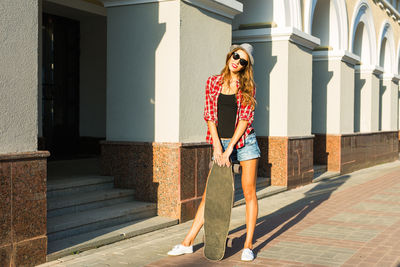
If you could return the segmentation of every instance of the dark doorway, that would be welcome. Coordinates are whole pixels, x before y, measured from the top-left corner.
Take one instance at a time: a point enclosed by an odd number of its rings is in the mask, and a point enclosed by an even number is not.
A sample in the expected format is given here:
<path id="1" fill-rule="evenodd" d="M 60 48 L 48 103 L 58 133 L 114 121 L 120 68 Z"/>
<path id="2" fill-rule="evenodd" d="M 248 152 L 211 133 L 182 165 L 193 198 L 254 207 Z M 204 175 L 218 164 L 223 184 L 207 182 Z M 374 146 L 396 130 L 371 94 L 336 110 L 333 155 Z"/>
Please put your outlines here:
<path id="1" fill-rule="evenodd" d="M 42 103 L 43 113 L 43 133 L 45 149 L 50 151 L 51 155 L 51 159 L 71 158 L 78 150 L 79 130 L 79 64 L 80 42 L 80 22 L 74 20 L 44 13 L 43 16 L 43 64 L 42 69 L 43 99 Z"/>

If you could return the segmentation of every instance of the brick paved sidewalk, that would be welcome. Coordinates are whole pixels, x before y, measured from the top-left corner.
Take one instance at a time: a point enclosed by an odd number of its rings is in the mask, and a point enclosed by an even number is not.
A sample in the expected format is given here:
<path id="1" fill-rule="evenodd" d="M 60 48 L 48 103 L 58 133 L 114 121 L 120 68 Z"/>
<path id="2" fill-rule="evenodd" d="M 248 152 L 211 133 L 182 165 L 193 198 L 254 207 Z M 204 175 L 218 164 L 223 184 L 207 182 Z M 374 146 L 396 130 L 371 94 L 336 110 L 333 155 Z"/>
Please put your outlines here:
<path id="1" fill-rule="evenodd" d="M 180 242 L 189 229 L 191 222 L 168 228 L 80 254 L 67 257 L 55 262 L 48 263 L 42 266 L 141 266 L 145 265 L 150 266 L 385 266 L 400 267 L 400 162 L 396 161 L 355 172 L 351 174 L 309 185 L 282 193 L 259 201 L 259 218 L 256 228 L 254 249 L 257 258 L 251 263 L 240 262 L 241 250 L 245 239 L 244 206 L 235 208 L 232 212 L 231 231 L 229 235 L 230 242 L 224 259 L 219 262 L 208 261 L 203 256 L 202 231 L 195 242 L 195 253 L 177 257 L 169 257 L 165 254 L 173 245 Z"/>

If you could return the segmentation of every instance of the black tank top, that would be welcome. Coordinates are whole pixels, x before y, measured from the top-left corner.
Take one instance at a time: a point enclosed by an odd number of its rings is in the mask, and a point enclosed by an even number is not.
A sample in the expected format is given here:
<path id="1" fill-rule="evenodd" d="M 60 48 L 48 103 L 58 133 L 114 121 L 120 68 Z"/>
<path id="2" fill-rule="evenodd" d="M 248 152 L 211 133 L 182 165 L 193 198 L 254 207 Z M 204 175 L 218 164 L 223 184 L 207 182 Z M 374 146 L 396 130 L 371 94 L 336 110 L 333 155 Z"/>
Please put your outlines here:
<path id="1" fill-rule="evenodd" d="M 219 96 L 217 105 L 218 111 L 218 123 L 217 130 L 220 138 L 231 138 L 233 135 L 235 129 L 235 125 L 237 109 L 236 95 L 234 94 L 230 95 L 226 95 L 221 93 Z"/>

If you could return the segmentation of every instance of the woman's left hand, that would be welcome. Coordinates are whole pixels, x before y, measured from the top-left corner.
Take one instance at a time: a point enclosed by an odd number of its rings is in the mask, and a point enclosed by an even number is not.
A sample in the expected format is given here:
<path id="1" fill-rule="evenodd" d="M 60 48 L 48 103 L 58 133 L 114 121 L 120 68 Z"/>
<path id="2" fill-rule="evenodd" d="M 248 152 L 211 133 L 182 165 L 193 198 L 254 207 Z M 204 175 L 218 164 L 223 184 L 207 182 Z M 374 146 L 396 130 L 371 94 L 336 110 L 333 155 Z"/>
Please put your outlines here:
<path id="1" fill-rule="evenodd" d="M 226 165 L 228 168 L 231 164 L 229 158 L 232 152 L 233 152 L 233 147 L 232 149 L 229 145 L 226 150 L 223 153 L 221 157 L 221 164 L 222 166 Z"/>

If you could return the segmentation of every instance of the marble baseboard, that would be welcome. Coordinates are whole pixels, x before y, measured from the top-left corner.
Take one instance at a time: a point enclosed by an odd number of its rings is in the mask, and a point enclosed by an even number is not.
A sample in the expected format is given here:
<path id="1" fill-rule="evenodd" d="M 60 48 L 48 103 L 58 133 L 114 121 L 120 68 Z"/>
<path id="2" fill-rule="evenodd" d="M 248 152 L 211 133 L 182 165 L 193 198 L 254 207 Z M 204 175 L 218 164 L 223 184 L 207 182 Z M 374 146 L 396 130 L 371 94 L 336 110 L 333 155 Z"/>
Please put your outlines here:
<path id="1" fill-rule="evenodd" d="M 262 177 L 271 177 L 271 185 L 293 187 L 307 184 L 311 182 L 314 174 L 313 165 L 313 136 L 299 137 L 278 137 L 272 136 L 266 137 L 257 137 L 259 146 L 261 151 L 261 157 L 259 162 L 258 175 Z"/>
<path id="2" fill-rule="evenodd" d="M 144 201 L 156 202 L 158 209 L 158 215 L 165 216 L 178 219 L 182 222 L 188 220 L 193 219 L 202 195 L 204 191 L 212 153 L 211 146 L 205 143 L 187 144 L 177 143 L 123 142 L 101 141 L 102 159 L 102 171 L 104 175 L 110 175 L 115 177 L 115 186 L 121 188 L 130 188 L 135 190 L 135 198 Z"/>
<path id="3" fill-rule="evenodd" d="M 0 233 L 0 266 L 31 266 L 42 263 L 46 261 L 47 247 L 46 227 L 47 209 L 46 193 L 47 165 L 47 158 L 50 154 L 46 151 L 4 154 L 0 155 L 0 198 Z"/>
<path id="4" fill-rule="evenodd" d="M 340 165 L 341 156 L 340 152 L 341 142 L 341 137 L 342 136 L 338 135 L 315 134 L 314 151 L 314 163 L 321 165 L 327 165 L 327 170 L 330 171 L 340 172 L 340 168 L 341 164 Z"/>
<path id="5" fill-rule="evenodd" d="M 314 157 L 314 163 L 319 164 L 326 164 L 328 171 L 334 171 L 342 173 L 342 174 L 352 172 L 360 169 L 370 167 L 379 164 L 393 161 L 398 159 L 399 143 L 399 131 L 392 131 L 390 132 L 358 133 L 339 135 L 328 135 L 316 134 L 314 149 L 316 153 Z"/>

